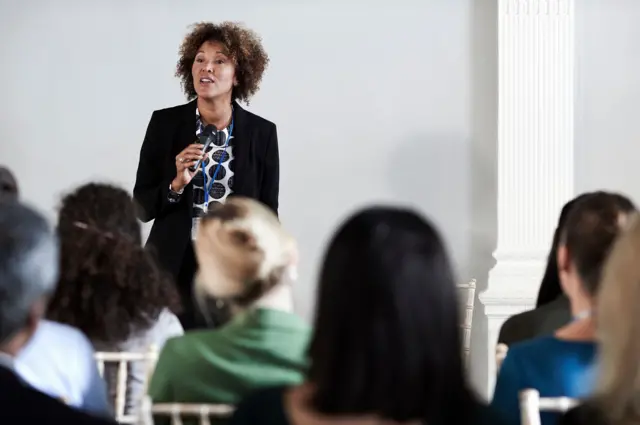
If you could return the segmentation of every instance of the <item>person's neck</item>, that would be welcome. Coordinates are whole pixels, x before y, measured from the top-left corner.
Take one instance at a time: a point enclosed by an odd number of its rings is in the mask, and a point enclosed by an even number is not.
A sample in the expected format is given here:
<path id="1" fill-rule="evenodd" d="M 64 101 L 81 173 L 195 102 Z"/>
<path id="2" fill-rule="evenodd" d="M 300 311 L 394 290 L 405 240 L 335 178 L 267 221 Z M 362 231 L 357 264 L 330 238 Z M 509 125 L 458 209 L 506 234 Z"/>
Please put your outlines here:
<path id="1" fill-rule="evenodd" d="M 211 99 L 204 99 L 198 96 L 197 105 L 200 116 L 206 125 L 212 125 L 219 129 L 226 128 L 230 123 L 232 116 L 232 105 L 230 96 L 222 96 Z"/>
<path id="2" fill-rule="evenodd" d="M 555 332 L 555 336 L 559 339 L 563 340 L 581 342 L 591 342 L 596 340 L 596 328 L 595 323 L 592 317 L 586 317 L 572 322 L 559 329 Z"/>
<path id="3" fill-rule="evenodd" d="M 593 304 L 590 298 L 581 294 L 577 294 L 574 296 L 570 296 L 569 298 L 572 317 L 577 317 L 584 316 L 586 312 L 590 312 Z"/>
<path id="4" fill-rule="evenodd" d="M 572 322 L 557 330 L 555 335 L 560 339 L 574 341 L 594 341 L 596 334 L 596 327 L 591 312 L 593 305 L 593 300 L 585 294 L 581 293 L 578 293 L 569 295 L 571 314 L 574 319 Z"/>
<path id="5" fill-rule="evenodd" d="M 0 356 L 15 358 L 19 352 L 26 343 L 25 338 L 23 338 L 21 334 L 18 334 L 5 343 L 0 346 Z"/>
<path id="6" fill-rule="evenodd" d="M 292 313 L 294 309 L 293 306 L 293 295 L 291 285 L 284 283 L 280 283 L 273 288 L 254 303 L 252 307 L 257 308 L 265 308 Z"/>

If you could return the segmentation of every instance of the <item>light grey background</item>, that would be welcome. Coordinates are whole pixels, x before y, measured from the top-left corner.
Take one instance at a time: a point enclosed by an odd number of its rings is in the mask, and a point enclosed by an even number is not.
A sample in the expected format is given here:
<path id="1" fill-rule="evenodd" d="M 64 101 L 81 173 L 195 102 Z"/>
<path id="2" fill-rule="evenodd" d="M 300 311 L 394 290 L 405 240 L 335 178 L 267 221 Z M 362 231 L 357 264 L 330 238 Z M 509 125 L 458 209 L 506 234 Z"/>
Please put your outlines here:
<path id="1" fill-rule="evenodd" d="M 624 191 L 640 203 L 640 24 L 640 2 L 635 0 L 577 0 L 576 42 L 577 47 L 576 135 L 575 159 L 576 175 L 576 189 L 580 191 L 604 188 Z"/>
<path id="2" fill-rule="evenodd" d="M 285 226 L 298 238 L 302 252 L 301 279 L 296 290 L 297 310 L 307 318 L 312 318 L 317 267 L 326 243 L 336 225 L 355 209 L 369 203 L 396 202 L 417 207 L 440 226 L 456 263 L 460 280 L 476 277 L 483 291 L 496 240 L 496 0 L 460 0 L 313 2 L 248 0 L 231 2 L 148 0 L 0 0 L 0 163 L 9 165 L 17 174 L 25 197 L 54 218 L 60 196 L 74 186 L 94 178 L 133 187 L 140 145 L 152 110 L 185 102 L 177 80 L 173 76 L 179 43 L 193 21 L 241 20 L 261 34 L 272 61 L 259 92 L 248 108 L 278 124 L 281 154 L 281 217 Z M 638 198 L 636 154 L 639 150 L 640 52 L 640 2 L 629 0 L 577 0 L 578 77 L 576 128 L 576 173 L 578 189 L 618 188 Z M 479 302 L 473 333 L 472 372 L 477 388 L 485 388 L 487 356 L 486 325 Z"/>

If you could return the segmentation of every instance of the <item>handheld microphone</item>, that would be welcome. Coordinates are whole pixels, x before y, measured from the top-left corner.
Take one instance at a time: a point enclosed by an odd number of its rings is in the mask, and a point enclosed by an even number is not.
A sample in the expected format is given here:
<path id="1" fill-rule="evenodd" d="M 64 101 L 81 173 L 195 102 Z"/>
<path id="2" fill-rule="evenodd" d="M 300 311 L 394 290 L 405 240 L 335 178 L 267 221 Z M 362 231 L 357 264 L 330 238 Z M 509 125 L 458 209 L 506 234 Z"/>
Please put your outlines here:
<path id="1" fill-rule="evenodd" d="M 214 129 L 216 128 L 211 125 L 207 125 L 198 136 L 199 141 L 203 146 L 203 155 L 207 149 L 216 138 L 216 134 L 214 134 Z M 201 165 L 204 160 L 204 156 L 203 158 L 198 160 L 196 164 L 190 167 L 189 166 L 190 171 L 194 172 L 200 169 Z"/>

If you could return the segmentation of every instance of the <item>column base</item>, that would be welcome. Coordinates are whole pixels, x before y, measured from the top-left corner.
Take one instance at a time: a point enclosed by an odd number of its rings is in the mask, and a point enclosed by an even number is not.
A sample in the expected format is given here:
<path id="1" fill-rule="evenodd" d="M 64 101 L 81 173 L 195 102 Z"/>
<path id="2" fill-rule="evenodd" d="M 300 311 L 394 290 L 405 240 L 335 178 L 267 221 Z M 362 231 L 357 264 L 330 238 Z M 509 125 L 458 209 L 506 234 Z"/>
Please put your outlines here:
<path id="1" fill-rule="evenodd" d="M 489 272 L 488 289 L 479 295 L 479 300 L 483 304 L 487 322 L 488 371 L 487 392 L 490 400 L 492 396 L 496 375 L 495 350 L 500 329 L 503 323 L 511 316 L 533 308 L 536 300 L 539 287 L 546 265 L 546 254 L 537 259 L 533 257 L 516 259 L 512 258 L 498 259 L 495 267 Z"/>

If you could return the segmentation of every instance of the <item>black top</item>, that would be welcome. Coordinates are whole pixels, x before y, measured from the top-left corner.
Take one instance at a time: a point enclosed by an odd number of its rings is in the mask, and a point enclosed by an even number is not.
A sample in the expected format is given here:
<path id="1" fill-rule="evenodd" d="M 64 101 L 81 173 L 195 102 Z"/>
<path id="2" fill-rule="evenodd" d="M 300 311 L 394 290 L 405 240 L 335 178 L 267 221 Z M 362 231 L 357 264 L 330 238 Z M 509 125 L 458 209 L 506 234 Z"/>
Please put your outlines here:
<path id="1" fill-rule="evenodd" d="M 145 222 L 155 220 L 147 243 L 154 247 L 160 262 L 168 271 L 177 276 L 188 244 L 191 239 L 193 192 L 191 183 L 186 187 L 178 203 L 171 203 L 168 199 L 169 185 L 176 176 L 175 157 L 188 145 L 196 141 L 196 100 L 187 104 L 156 111 L 152 114 L 141 149 L 133 196 L 140 206 L 140 218 Z M 279 155 L 277 133 L 275 124 L 245 110 L 234 102 L 234 130 L 232 142 L 234 154 L 234 173 L 233 194 L 256 199 L 270 208 L 277 214 L 279 189 Z"/>
<path id="2" fill-rule="evenodd" d="M 609 423 L 606 419 L 601 409 L 600 409 L 594 404 L 590 402 L 586 402 L 570 410 L 558 420 L 557 425 L 609 425 Z"/>
<path id="3" fill-rule="evenodd" d="M 76 425 L 116 425 L 115 421 L 98 418 L 76 410 L 32 388 L 19 379 L 15 373 L 4 366 L 0 366 L 0 424 L 5 425 L 57 425 L 61 424 Z"/>
<path id="4" fill-rule="evenodd" d="M 571 311 L 569 301 L 566 296 L 562 295 L 552 301 L 538 308 L 515 315 L 509 318 L 502 326 L 499 335 L 498 342 L 503 343 L 509 346 L 513 344 L 543 336 L 551 335 L 557 330 L 571 321 Z"/>
<path id="5" fill-rule="evenodd" d="M 228 425 L 291 425 L 284 408 L 283 397 L 287 387 L 274 387 L 267 389 L 261 390 L 245 398 L 238 406 Z M 505 423 L 500 416 L 495 413 L 491 408 L 485 405 L 477 404 L 476 412 L 474 416 L 475 420 L 470 424 L 445 424 L 448 425 L 501 425 Z"/>

